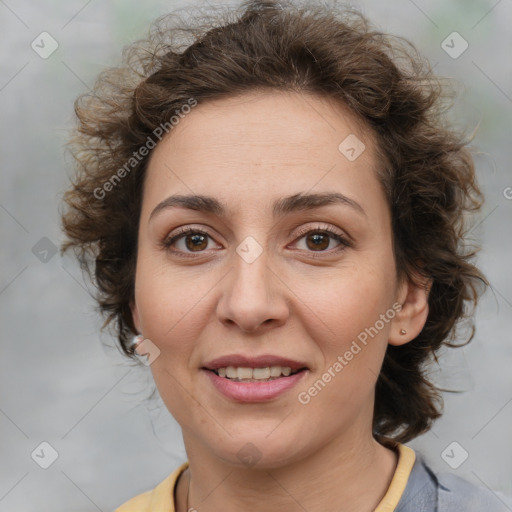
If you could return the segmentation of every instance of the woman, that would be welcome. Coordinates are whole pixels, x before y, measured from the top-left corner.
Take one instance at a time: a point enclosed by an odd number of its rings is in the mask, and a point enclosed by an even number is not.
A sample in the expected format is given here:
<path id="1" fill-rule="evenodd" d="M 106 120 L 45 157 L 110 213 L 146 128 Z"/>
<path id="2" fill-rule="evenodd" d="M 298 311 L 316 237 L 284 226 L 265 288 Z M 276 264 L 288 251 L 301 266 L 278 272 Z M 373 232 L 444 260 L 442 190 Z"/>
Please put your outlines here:
<path id="1" fill-rule="evenodd" d="M 298 8 L 286 2 L 254 1 L 211 22 L 181 31 L 161 19 L 148 40 L 133 45 L 125 67 L 104 72 L 93 91 L 76 101 L 79 126 L 73 142 L 79 167 L 74 185 L 67 193 L 63 225 L 68 238 L 62 249 L 73 248 L 97 281 L 99 306 L 115 326 L 122 351 L 149 364 L 162 401 L 181 426 L 188 460 L 155 488 L 126 502 L 117 511 L 216 511 L 221 510 L 394 511 L 499 511 L 500 502 L 490 493 L 454 477 L 437 477 L 405 442 L 428 430 L 440 413 L 439 391 L 424 376 L 424 367 L 442 345 L 455 339 L 455 328 L 469 306 L 475 305 L 484 277 L 471 261 L 475 252 L 464 248 L 464 213 L 479 209 L 481 196 L 466 141 L 442 125 L 442 87 L 413 48 L 372 30 L 361 14 L 314 5 Z M 184 45 L 177 36 L 193 34 L 193 39 Z"/>

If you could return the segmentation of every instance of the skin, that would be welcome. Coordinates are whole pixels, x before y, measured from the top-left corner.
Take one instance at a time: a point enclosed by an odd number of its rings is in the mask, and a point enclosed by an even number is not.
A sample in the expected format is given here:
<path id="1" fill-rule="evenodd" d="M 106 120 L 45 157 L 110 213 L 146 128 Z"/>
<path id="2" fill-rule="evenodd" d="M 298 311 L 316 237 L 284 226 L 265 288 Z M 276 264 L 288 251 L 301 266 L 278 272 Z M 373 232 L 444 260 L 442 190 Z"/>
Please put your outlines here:
<path id="1" fill-rule="evenodd" d="M 197 105 L 154 150 L 147 169 L 140 220 L 135 295 L 131 308 L 137 330 L 159 348 L 160 354 L 150 367 L 164 404 L 180 424 L 190 466 L 177 483 L 177 512 L 187 511 L 187 491 L 190 484 L 188 506 L 201 511 L 260 511 L 263 499 L 268 512 L 287 510 L 315 512 L 374 510 L 388 488 L 397 464 L 397 453 L 377 443 L 372 435 L 374 390 L 387 345 L 407 343 L 420 333 L 428 314 L 426 287 L 397 279 L 393 254 L 390 210 L 378 179 L 373 137 L 368 129 L 342 105 L 320 96 L 268 90 Z M 220 395 L 200 369 L 209 360 L 235 352 L 249 355 L 274 354 L 306 362 L 310 370 L 299 385 L 267 403 L 239 403 Z M 306 406 L 299 402 L 296 395 L 312 386 L 363 331 L 398 302 L 403 308 Z M 295 211 L 274 219 L 271 208 L 274 201 L 292 194 L 334 192 L 343 194 L 359 204 L 364 213 L 348 205 L 334 204 L 307 211 Z M 225 217 L 178 207 L 163 208 L 150 219 L 151 213 L 160 202 L 174 194 L 202 194 L 215 197 L 228 209 Z M 193 226 L 209 232 L 199 251 L 183 237 L 171 247 L 192 257 L 182 259 L 161 244 L 181 226 Z M 349 134 L 355 134 L 367 148 L 355 161 L 349 161 L 337 148 Z M 235 250 L 250 235 L 262 247 L 262 254 L 249 265 Z M 336 238 L 328 238 L 317 250 L 310 237 L 328 226 L 351 242 L 341 250 Z M 248 442 L 256 446 L 261 459 L 249 468 L 236 455 Z"/>

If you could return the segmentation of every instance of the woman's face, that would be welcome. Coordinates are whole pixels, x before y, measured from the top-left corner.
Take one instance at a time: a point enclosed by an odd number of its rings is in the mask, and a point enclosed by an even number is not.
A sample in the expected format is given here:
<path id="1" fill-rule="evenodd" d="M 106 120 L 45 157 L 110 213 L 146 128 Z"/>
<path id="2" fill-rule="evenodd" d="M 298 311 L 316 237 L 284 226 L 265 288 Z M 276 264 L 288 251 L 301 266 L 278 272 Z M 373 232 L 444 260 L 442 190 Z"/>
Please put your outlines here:
<path id="1" fill-rule="evenodd" d="M 320 97 L 295 93 L 273 92 L 249 94 L 202 104 L 192 109 L 155 148 L 147 169 L 140 222 L 133 317 L 138 330 L 161 351 L 150 366 L 159 392 L 169 411 L 181 425 L 188 449 L 235 464 L 258 459 L 261 466 L 275 467 L 301 459 L 330 444 L 371 438 L 374 389 L 389 338 L 400 329 L 396 315 L 397 305 L 404 297 L 396 279 L 389 208 L 377 177 L 378 166 L 370 137 L 343 107 Z M 228 376 L 264 378 L 258 382 L 237 382 Z M 229 367 L 226 378 L 211 370 Z M 301 372 L 286 377 L 287 367 Z M 246 368 L 261 368 L 252 373 Z"/>

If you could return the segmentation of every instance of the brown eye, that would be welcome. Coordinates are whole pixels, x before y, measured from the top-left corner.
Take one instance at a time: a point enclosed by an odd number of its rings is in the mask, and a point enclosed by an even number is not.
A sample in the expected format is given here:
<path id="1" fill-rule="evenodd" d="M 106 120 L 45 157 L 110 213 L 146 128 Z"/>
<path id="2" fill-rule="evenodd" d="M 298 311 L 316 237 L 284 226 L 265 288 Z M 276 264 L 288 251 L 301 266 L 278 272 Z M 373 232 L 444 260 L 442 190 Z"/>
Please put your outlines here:
<path id="1" fill-rule="evenodd" d="M 313 257 L 320 257 L 334 254 L 342 251 L 352 246 L 348 239 L 343 236 L 341 232 L 335 231 L 327 225 L 322 225 L 312 229 L 304 229 L 299 232 L 299 236 L 294 243 L 299 249 L 308 253 Z"/>
<path id="2" fill-rule="evenodd" d="M 206 248 L 208 244 L 208 239 L 207 235 L 200 234 L 199 232 L 195 234 L 189 234 L 184 237 L 186 247 L 191 251 L 200 251 Z"/>
<path id="3" fill-rule="evenodd" d="M 187 227 L 182 229 L 162 242 L 162 246 L 167 250 L 177 255 L 189 256 L 192 253 L 200 253 L 207 249 L 210 241 L 213 240 L 208 233 L 197 228 Z"/>
<path id="4" fill-rule="evenodd" d="M 307 247 L 313 250 L 326 250 L 329 246 L 330 240 L 330 236 L 326 234 L 322 233 L 314 233 L 306 237 L 306 243 Z"/>

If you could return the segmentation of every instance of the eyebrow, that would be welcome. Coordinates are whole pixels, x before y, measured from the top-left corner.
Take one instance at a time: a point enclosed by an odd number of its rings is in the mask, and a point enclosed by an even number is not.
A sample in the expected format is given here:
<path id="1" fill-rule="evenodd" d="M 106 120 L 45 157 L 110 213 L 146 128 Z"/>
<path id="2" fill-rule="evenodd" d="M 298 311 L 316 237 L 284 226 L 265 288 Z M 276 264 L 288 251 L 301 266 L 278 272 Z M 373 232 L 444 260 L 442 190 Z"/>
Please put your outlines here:
<path id="1" fill-rule="evenodd" d="M 273 214 L 274 218 L 292 213 L 292 212 L 307 211 L 329 205 L 336 204 L 350 207 L 361 215 L 366 216 L 365 212 L 361 205 L 352 199 L 340 193 L 317 193 L 309 194 L 300 193 L 278 199 L 273 203 Z M 156 214 L 165 209 L 175 207 L 185 208 L 206 213 L 210 213 L 223 218 L 227 216 L 227 208 L 215 198 L 210 196 L 202 195 L 173 195 L 160 202 L 153 210 L 150 215 L 149 220 L 151 220 Z"/>

